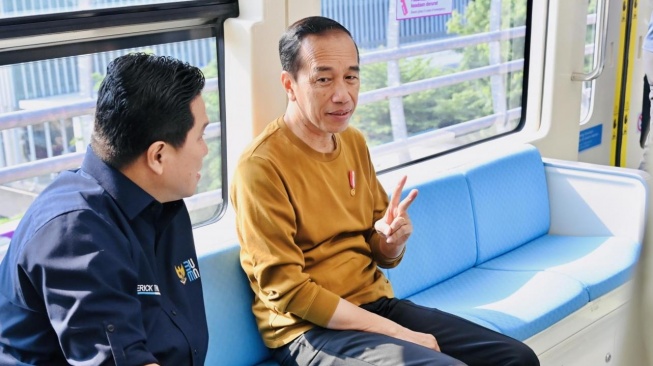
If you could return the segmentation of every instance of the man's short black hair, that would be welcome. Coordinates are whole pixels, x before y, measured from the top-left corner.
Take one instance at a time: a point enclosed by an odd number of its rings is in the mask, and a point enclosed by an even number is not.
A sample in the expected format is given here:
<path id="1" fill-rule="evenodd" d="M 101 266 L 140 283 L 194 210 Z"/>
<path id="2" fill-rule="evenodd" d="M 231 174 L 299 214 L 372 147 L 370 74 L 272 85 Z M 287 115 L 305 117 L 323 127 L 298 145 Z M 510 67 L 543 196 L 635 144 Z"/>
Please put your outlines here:
<path id="1" fill-rule="evenodd" d="M 95 118 L 95 122 L 91 145 L 95 153 L 108 164 L 119 169 L 132 162 L 149 148 L 151 144 L 157 141 L 163 141 L 177 147 L 182 147 L 188 132 L 194 125 L 194 119 L 190 107 L 191 101 L 200 95 L 205 83 L 205 78 L 200 69 L 171 57 L 139 53 L 131 53 L 117 58 L 108 65 L 106 76 L 99 89 Z"/>
<path id="2" fill-rule="evenodd" d="M 345 33 L 351 38 L 356 48 L 358 58 L 358 48 L 351 34 L 343 25 L 332 19 L 320 16 L 312 16 L 300 20 L 292 24 L 284 33 L 280 39 L 279 44 L 279 52 L 282 68 L 283 70 L 289 72 L 294 78 L 301 67 L 301 59 L 298 57 L 302 39 L 306 36 L 316 34 L 322 34 L 331 31 L 340 31 Z"/>

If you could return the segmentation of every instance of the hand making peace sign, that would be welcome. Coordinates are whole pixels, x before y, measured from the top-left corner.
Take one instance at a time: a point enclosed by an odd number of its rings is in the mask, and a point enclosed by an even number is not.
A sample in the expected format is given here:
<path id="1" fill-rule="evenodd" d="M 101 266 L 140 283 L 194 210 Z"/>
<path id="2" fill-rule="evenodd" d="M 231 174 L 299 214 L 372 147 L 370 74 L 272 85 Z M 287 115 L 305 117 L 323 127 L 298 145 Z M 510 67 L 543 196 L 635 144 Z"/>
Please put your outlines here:
<path id="1" fill-rule="evenodd" d="M 412 224 L 407 213 L 407 209 L 417 196 L 418 192 L 415 188 L 399 203 L 401 194 L 408 176 L 404 176 L 395 188 L 390 199 L 389 205 L 383 218 L 377 221 L 374 226 L 376 231 L 381 237 L 385 239 L 386 244 L 390 246 L 389 250 L 394 256 L 390 255 L 391 258 L 398 256 L 401 252 L 405 243 L 412 232 Z"/>

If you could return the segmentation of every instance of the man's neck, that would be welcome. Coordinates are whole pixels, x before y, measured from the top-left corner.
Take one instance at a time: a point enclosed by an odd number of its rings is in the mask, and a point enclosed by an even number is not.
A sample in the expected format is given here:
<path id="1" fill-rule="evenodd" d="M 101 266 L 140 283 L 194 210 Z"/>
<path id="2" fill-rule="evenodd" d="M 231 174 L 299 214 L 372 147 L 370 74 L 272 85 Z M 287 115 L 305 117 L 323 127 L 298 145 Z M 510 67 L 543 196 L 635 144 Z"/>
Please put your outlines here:
<path id="1" fill-rule="evenodd" d="M 306 122 L 294 115 L 286 113 L 284 116 L 284 121 L 290 130 L 305 143 L 310 147 L 315 150 L 322 153 L 329 153 L 335 151 L 336 145 L 334 134 L 325 132 L 317 133 L 312 132 L 310 128 L 310 122 Z"/>

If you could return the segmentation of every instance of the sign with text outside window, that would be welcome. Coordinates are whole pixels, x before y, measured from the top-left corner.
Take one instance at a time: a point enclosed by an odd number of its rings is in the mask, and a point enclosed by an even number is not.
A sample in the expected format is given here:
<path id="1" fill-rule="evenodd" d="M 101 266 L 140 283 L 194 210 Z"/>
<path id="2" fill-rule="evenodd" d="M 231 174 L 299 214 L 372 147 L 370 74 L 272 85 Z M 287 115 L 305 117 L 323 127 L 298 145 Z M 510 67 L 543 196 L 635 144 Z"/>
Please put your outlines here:
<path id="1" fill-rule="evenodd" d="M 397 20 L 401 20 L 413 18 L 431 16 L 449 14 L 452 12 L 453 7 L 452 0 L 396 0 L 396 16 Z"/>

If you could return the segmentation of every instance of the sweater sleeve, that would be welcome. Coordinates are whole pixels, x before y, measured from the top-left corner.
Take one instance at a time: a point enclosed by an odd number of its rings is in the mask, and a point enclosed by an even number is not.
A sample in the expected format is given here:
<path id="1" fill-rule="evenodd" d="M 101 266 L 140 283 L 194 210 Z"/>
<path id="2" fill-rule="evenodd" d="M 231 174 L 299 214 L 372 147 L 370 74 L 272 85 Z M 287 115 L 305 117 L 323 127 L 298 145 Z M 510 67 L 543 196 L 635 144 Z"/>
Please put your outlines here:
<path id="1" fill-rule="evenodd" d="M 294 238 L 297 231 L 296 214 L 282 176 L 271 161 L 255 156 L 244 157 L 238 164 L 231 190 L 231 199 L 236 213 L 237 229 L 241 247 L 241 264 L 248 276 L 256 295 L 268 308 L 281 313 L 291 313 L 305 320 L 320 326 L 326 326 L 334 312 L 340 297 L 313 282 L 308 274 L 304 272 L 305 264 L 303 252 L 295 243 Z"/>
<path id="2" fill-rule="evenodd" d="M 361 151 L 365 153 L 361 158 L 368 166 L 366 180 L 367 178 L 374 202 L 372 225 L 382 218 L 384 215 L 389 203 L 389 197 L 377 177 L 371 158 L 370 154 L 363 136 L 360 132 L 357 131 L 360 137 L 358 143 L 362 145 Z M 373 257 L 379 267 L 386 268 L 395 268 L 401 261 L 405 252 L 405 248 L 397 258 L 387 258 L 380 250 L 380 236 L 372 226 L 369 230 L 366 236 L 366 241 L 371 249 Z"/>

